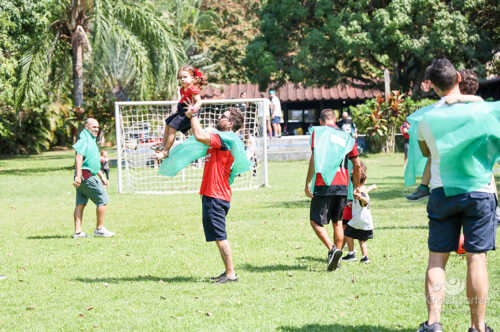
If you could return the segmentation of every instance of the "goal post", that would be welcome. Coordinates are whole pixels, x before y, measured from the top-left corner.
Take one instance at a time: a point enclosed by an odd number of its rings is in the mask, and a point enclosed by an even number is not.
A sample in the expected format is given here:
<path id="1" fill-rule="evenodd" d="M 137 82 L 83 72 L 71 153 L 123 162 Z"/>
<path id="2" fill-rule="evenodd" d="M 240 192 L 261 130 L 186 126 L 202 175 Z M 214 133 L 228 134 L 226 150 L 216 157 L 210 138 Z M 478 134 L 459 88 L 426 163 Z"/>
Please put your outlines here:
<path id="1" fill-rule="evenodd" d="M 146 101 L 142 102 L 115 102 L 116 145 L 117 149 L 118 191 L 122 193 L 157 194 L 191 193 L 199 191 L 203 174 L 204 158 L 195 161 L 181 171 L 174 177 L 161 176 L 158 169 L 159 165 L 155 158 L 154 147 L 163 144 L 163 135 L 166 118 L 177 110 L 177 101 Z M 233 107 L 241 110 L 244 116 L 244 122 L 241 129 L 237 133 L 244 143 L 247 155 L 252 164 L 250 171 L 235 178 L 234 182 L 231 186 L 232 190 L 249 190 L 268 185 L 267 150 L 267 135 L 265 111 L 265 98 L 253 98 L 251 99 L 224 99 L 202 100 L 202 106 L 199 111 L 200 124 L 204 128 L 215 128 L 218 120 L 225 111 Z M 190 129 L 186 135 L 178 131 L 172 149 L 193 134 Z"/>

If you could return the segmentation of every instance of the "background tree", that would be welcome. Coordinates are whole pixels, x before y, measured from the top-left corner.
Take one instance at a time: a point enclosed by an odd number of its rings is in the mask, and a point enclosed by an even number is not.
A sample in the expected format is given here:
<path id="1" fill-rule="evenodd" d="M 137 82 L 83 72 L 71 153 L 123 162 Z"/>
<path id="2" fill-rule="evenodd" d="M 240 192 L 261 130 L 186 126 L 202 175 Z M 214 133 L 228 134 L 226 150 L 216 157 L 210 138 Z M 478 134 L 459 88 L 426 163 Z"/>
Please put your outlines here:
<path id="1" fill-rule="evenodd" d="M 495 31 L 483 31 L 472 19 L 474 11 L 479 10 L 485 1 L 463 1 L 403 0 L 383 1 L 361 0 L 306 0 L 302 1 L 282 0 L 270 0 L 261 12 L 260 35 L 248 45 L 244 63 L 248 68 L 247 75 L 263 89 L 271 83 L 280 85 L 287 81 L 300 82 L 310 85 L 333 85 L 343 82 L 366 87 L 381 86 L 384 68 L 390 69 L 392 88 L 417 94 L 426 67 L 435 56 L 446 56 L 459 67 L 473 68 L 482 72 L 485 64 L 500 47 L 495 41 Z"/>
<path id="2" fill-rule="evenodd" d="M 206 33 L 202 35 L 203 42 L 207 46 L 211 56 L 212 62 L 215 66 L 214 71 L 213 80 L 220 83 L 243 82 L 247 82 L 245 73 L 246 69 L 243 61 L 248 43 L 255 38 L 259 31 L 258 24 L 259 26 L 258 14 L 264 0 L 234 0 L 230 1 L 208 0 L 204 0 L 202 9 L 213 11 L 219 15 L 221 22 L 215 32 Z"/>
<path id="3" fill-rule="evenodd" d="M 39 95 L 42 88 L 48 83 L 51 88 L 57 90 L 60 85 L 66 83 L 71 68 L 73 80 L 73 106 L 79 108 L 83 101 L 84 50 L 95 50 L 89 58 L 91 68 L 97 68 L 110 46 L 130 49 L 130 55 L 127 59 L 127 74 L 134 73 L 134 79 L 127 82 L 131 84 L 129 90 L 138 98 L 144 99 L 164 93 L 170 95 L 176 81 L 175 74 L 184 54 L 180 41 L 169 26 L 172 22 L 161 17 L 154 11 L 154 7 L 147 1 L 105 0 L 45 0 L 40 3 L 32 2 L 34 9 L 46 9 L 46 28 L 37 35 L 33 35 L 28 50 L 23 54 L 21 62 L 20 84 L 17 90 L 17 104 L 19 108 L 26 99 L 31 101 Z M 114 56 L 109 56 L 107 66 Z M 100 72 L 101 76 L 105 70 Z"/>

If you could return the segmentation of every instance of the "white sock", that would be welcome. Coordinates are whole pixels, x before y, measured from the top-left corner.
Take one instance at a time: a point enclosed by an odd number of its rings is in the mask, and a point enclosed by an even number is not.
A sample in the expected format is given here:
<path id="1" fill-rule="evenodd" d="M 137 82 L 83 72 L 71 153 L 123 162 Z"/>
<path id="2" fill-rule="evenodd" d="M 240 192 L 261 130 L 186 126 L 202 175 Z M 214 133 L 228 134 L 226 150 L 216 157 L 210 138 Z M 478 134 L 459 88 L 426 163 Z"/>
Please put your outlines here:
<path id="1" fill-rule="evenodd" d="M 355 253 L 354 249 L 353 251 L 349 251 L 348 255 L 349 254 L 350 255 L 354 255 Z"/>

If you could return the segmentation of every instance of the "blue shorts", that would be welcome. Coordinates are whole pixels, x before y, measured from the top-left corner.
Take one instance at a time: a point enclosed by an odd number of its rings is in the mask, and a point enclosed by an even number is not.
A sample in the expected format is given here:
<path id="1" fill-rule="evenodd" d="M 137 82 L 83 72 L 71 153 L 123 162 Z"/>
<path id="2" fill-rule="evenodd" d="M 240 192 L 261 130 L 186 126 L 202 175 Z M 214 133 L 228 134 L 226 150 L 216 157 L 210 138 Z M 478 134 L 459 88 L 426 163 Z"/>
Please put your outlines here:
<path id="1" fill-rule="evenodd" d="M 280 124 L 281 117 L 277 116 L 275 117 L 273 117 L 271 123 L 274 124 Z"/>
<path id="2" fill-rule="evenodd" d="M 427 210 L 429 219 L 429 229 L 428 246 L 430 251 L 435 252 L 449 252 L 458 250 L 460 230 L 463 226 L 464 239 L 464 248 L 467 252 L 478 253 L 484 252 L 495 249 L 497 223 L 495 213 L 497 203 L 494 194 L 483 192 L 472 192 L 454 196 L 446 197 L 443 188 L 437 188 L 432 190 L 427 206 Z"/>
<path id="3" fill-rule="evenodd" d="M 230 207 L 230 202 L 220 199 L 210 197 L 206 196 L 202 196 L 202 211 L 203 225 L 205 236 L 207 242 L 216 241 L 227 240 L 226 228 L 226 224 L 225 219 Z"/>

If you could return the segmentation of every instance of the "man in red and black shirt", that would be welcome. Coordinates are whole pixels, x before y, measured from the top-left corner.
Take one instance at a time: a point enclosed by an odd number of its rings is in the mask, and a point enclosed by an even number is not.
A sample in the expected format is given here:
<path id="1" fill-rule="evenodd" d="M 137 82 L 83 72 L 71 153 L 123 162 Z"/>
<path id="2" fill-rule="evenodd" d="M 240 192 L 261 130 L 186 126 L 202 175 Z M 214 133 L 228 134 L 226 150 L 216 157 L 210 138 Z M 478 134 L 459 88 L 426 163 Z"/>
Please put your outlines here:
<path id="1" fill-rule="evenodd" d="M 348 158 L 353 162 L 353 179 L 354 191 L 358 190 L 360 174 L 360 162 L 358 156 L 357 145 L 355 142 L 352 150 L 347 154 L 341 163 L 340 167 L 330 184 L 326 184 L 320 173 L 316 173 L 316 177 L 314 189 L 314 193 L 312 193 L 310 187 L 315 170 L 314 165 L 314 152 L 311 155 L 305 186 L 305 194 L 312 199 L 310 207 L 310 224 L 318 237 L 328 249 L 328 263 L 327 267 L 328 271 L 338 268 L 342 254 L 342 250 L 344 238 L 342 222 L 342 216 L 347 200 L 349 175 L 348 170 Z M 320 115 L 320 125 L 326 125 L 341 130 L 335 124 L 336 117 L 333 109 L 323 109 Z M 332 220 L 334 235 L 334 244 L 329 238 L 328 233 L 324 226 Z M 312 149 L 314 150 L 314 136 L 312 139 Z"/>
<path id="2" fill-rule="evenodd" d="M 186 116 L 191 117 L 191 125 L 194 136 L 196 140 L 209 146 L 206 157 L 202 182 L 200 190 L 202 197 L 202 204 L 203 224 L 206 241 L 209 242 L 215 241 L 219 250 L 225 266 L 225 272 L 213 279 L 217 283 L 222 283 L 238 281 L 238 278 L 234 270 L 231 247 L 227 238 L 225 220 L 230 207 L 231 194 L 231 189 L 229 185 L 229 178 L 231 173 L 231 169 L 234 159 L 229 149 L 224 143 L 219 135 L 207 132 L 202 129 L 196 113 L 187 112 Z M 232 108 L 224 112 L 218 121 L 217 126 L 218 131 L 238 131 L 243 122 L 243 116 L 239 109 Z"/>

